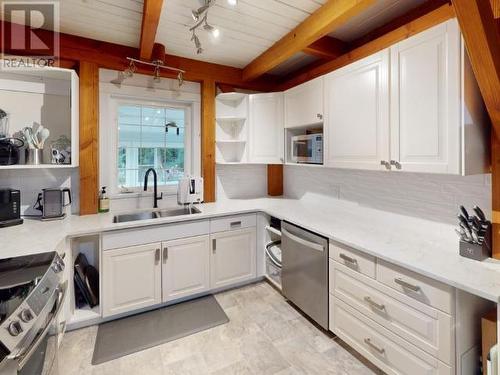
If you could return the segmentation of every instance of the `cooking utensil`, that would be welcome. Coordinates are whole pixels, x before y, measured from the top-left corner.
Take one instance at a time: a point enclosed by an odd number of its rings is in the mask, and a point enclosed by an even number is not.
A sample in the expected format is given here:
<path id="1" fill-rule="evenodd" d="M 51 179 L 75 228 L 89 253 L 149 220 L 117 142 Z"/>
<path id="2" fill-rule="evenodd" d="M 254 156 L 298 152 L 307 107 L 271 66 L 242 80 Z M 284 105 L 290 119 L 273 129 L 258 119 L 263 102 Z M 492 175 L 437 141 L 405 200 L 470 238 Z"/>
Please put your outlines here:
<path id="1" fill-rule="evenodd" d="M 50 133 L 49 129 L 45 128 L 43 128 L 41 132 L 39 134 L 40 140 L 39 144 L 41 149 L 45 148 L 44 147 L 45 141 L 49 138 L 50 134 Z"/>
<path id="2" fill-rule="evenodd" d="M 472 243 L 473 239 L 472 235 L 472 231 L 471 230 L 469 226 L 468 228 L 468 225 L 461 222 L 460 225 L 464 232 L 465 241 L 470 242 Z"/>
<path id="3" fill-rule="evenodd" d="M 476 205 L 473 209 L 478 218 L 484 223 L 487 223 L 488 221 L 483 211 Z"/>
<path id="4" fill-rule="evenodd" d="M 460 207 L 460 210 L 463 216 L 468 220 L 470 220 L 470 217 L 467 210 L 466 209 L 462 204 Z"/>
<path id="5" fill-rule="evenodd" d="M 468 229 L 470 232 L 471 228 L 471 227 L 468 220 L 461 214 L 458 215 L 458 216 L 460 223 L 464 225 L 464 227 Z"/>

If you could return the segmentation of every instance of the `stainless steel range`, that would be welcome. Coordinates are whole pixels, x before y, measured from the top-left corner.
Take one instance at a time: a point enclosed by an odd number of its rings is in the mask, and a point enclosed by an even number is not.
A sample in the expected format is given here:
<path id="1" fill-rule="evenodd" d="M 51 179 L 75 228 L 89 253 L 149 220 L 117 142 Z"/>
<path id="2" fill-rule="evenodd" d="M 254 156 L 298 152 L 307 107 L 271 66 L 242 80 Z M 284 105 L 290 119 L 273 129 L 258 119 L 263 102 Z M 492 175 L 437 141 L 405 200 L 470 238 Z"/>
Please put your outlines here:
<path id="1" fill-rule="evenodd" d="M 60 319 L 60 311 L 65 299 L 67 285 L 62 283 L 62 276 L 65 265 L 63 259 L 55 252 L 11 258 L 0 260 L 0 375 L 18 375 L 22 374 L 39 375 L 54 374 L 58 348 L 65 326 Z"/>

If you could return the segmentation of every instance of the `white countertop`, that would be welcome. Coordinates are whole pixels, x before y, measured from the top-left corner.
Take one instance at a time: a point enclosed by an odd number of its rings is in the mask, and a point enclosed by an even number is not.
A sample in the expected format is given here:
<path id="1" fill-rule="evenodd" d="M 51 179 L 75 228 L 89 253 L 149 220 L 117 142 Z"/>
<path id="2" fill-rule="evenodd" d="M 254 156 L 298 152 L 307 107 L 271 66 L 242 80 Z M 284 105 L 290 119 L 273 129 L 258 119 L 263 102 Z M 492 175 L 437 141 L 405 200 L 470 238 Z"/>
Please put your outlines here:
<path id="1" fill-rule="evenodd" d="M 21 226 L 0 229 L 2 244 L 0 250 L 0 260 L 9 257 L 54 250 L 67 236 L 74 237 L 116 230 L 185 221 L 198 220 L 218 216 L 260 211 L 296 224 L 334 240 L 388 261 L 497 303 L 500 301 L 500 261 L 492 260 L 480 262 L 461 257 L 458 253 L 458 240 L 452 225 L 439 223 L 359 206 L 357 204 L 310 194 L 299 200 L 272 198 L 266 198 L 243 200 L 225 200 L 214 203 L 200 205 L 201 214 L 116 224 L 112 223 L 113 214 L 104 214 L 85 216 L 71 216 L 62 221 L 44 222 L 28 220 Z"/>

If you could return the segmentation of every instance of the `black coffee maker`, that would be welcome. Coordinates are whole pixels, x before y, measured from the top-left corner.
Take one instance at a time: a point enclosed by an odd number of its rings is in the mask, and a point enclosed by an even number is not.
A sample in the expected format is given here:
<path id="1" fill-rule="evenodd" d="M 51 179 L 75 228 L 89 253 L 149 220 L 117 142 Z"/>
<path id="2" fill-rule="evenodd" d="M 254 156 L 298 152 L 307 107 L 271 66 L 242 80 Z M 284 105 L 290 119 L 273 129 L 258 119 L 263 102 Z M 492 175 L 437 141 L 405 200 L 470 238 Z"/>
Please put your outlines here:
<path id="1" fill-rule="evenodd" d="M 11 189 L 0 189 L 0 228 L 5 227 L 21 224 L 23 223 L 23 219 L 21 219 L 21 199 L 19 190 Z"/>
<path id="2" fill-rule="evenodd" d="M 24 145 L 24 141 L 19 138 L 4 138 L 0 140 L 0 165 L 14 165 L 19 163 L 20 154 L 20 150 Z"/>

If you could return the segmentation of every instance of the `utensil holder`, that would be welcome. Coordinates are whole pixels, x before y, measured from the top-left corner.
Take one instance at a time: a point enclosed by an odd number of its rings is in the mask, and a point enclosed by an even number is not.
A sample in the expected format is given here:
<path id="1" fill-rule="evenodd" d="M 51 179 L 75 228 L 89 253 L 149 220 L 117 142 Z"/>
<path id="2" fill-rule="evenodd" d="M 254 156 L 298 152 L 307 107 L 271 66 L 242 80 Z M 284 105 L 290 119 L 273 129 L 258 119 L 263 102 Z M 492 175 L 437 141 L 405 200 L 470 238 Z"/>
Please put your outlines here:
<path id="1" fill-rule="evenodd" d="M 475 244 L 460 240 L 459 253 L 461 256 L 480 261 L 484 260 L 491 257 L 492 253 L 491 248 L 491 224 L 489 224 L 486 230 L 484 241 L 480 244 Z"/>
<path id="2" fill-rule="evenodd" d="M 43 150 L 41 149 L 33 149 L 29 148 L 31 149 L 27 149 L 26 164 L 29 165 L 38 165 L 43 164 Z"/>

